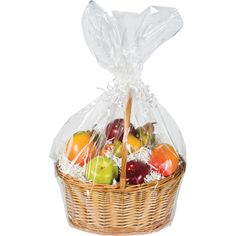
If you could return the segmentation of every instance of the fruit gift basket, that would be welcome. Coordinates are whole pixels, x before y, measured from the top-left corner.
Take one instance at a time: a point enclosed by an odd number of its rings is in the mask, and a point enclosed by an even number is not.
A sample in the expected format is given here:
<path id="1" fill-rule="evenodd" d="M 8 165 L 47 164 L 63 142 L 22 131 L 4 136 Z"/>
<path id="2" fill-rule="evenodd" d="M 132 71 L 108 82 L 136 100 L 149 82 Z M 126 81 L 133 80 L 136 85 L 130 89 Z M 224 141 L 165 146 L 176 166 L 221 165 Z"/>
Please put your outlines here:
<path id="1" fill-rule="evenodd" d="M 175 211 L 177 196 L 186 167 L 184 142 L 181 133 L 176 124 L 167 111 L 157 101 L 154 95 L 150 93 L 149 88 L 141 81 L 141 72 L 144 63 L 157 47 L 177 33 L 181 29 L 183 21 L 175 8 L 161 7 L 149 7 L 141 13 L 119 12 L 114 10 L 110 15 L 93 1 L 90 1 L 85 10 L 82 20 L 85 39 L 91 51 L 101 66 L 113 73 L 115 78 L 110 82 L 105 92 L 91 103 L 71 117 L 61 129 L 55 139 L 51 151 L 51 157 L 54 161 L 56 175 L 61 188 L 68 220 L 71 225 L 79 229 L 100 234 L 141 234 L 159 230 L 171 223 Z"/>

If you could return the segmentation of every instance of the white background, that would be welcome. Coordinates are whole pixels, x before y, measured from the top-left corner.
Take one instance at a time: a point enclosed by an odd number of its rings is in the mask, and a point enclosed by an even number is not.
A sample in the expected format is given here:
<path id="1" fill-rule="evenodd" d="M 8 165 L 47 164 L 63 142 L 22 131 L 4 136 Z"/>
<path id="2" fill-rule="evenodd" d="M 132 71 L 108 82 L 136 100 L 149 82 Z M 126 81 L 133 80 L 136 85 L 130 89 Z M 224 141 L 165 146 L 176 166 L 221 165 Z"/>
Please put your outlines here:
<path id="1" fill-rule="evenodd" d="M 96 87 L 104 87 L 113 77 L 110 73 L 99 67 L 89 51 L 84 41 L 80 22 L 82 13 L 88 1 L 34 0 L 0 0 L 0 7 L 0 185 L 0 235 L 56 235 L 60 236 L 87 235 L 68 226 L 58 186 L 54 175 L 53 162 L 48 158 L 53 138 L 67 119 L 101 93 Z M 235 222 L 236 202 L 236 174 L 236 81 L 236 18 L 234 0 L 200 0 L 196 1 L 182 0 L 164 0 L 160 1 L 138 0 L 98 0 L 99 4 L 108 9 L 140 11 L 150 5 L 161 5 L 177 7 L 185 22 L 184 28 L 172 39 L 160 47 L 152 56 L 146 64 L 143 73 L 143 78 L 162 104 L 167 108 L 181 128 L 186 141 L 188 157 L 187 171 L 179 197 L 177 211 L 173 224 L 159 233 L 160 236 L 185 235 L 236 235 Z"/>

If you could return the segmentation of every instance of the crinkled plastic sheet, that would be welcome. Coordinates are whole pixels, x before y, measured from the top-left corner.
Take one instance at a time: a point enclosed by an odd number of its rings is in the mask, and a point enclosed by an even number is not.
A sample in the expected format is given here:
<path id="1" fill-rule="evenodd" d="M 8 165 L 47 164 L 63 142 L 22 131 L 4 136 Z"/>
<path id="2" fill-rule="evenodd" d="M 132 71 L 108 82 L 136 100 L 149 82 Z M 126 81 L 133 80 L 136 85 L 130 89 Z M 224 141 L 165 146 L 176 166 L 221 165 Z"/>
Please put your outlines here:
<path id="1" fill-rule="evenodd" d="M 182 28 L 183 22 L 178 12 L 175 8 L 152 6 L 140 13 L 121 12 L 113 11 L 110 15 L 93 1 L 91 1 L 86 8 L 82 20 L 84 36 L 90 50 L 102 67 L 113 73 L 114 78 L 108 85 L 107 90 L 91 103 L 71 117 L 65 124 L 55 138 L 50 155 L 61 171 L 85 183 L 96 184 L 96 177 L 92 180 L 86 176 L 86 169 L 91 161 L 97 156 L 105 156 L 114 162 L 112 162 L 121 172 L 121 157 L 117 157 L 114 153 L 109 151 L 102 155 L 101 152 L 105 145 L 114 143 L 114 139 L 108 139 L 106 132 L 106 128 L 108 124 L 116 119 L 124 119 L 125 107 L 128 95 L 132 90 L 132 103 L 131 122 L 135 129 L 142 127 L 146 124 L 152 124 L 153 129 L 152 134 L 154 138 L 153 144 L 144 145 L 138 150 L 132 150 L 132 145 L 127 144 L 128 153 L 127 162 L 134 160 L 140 161 L 149 165 L 150 170 L 144 179 L 145 184 L 152 181 L 157 181 L 165 177 L 153 169 L 149 162 L 152 151 L 155 147 L 161 144 L 168 144 L 172 146 L 181 159 L 180 163 L 186 159 L 185 145 L 180 130 L 165 108 L 158 103 L 155 96 L 149 92 L 149 88 L 141 79 L 141 74 L 144 62 L 148 59 L 155 49 L 174 35 Z M 79 152 L 73 161 L 68 160 L 68 140 L 73 139 L 73 135 L 81 131 L 89 133 L 92 141 L 96 147 L 96 152 L 93 157 L 86 157 L 84 165 L 76 164 L 76 160 L 81 157 Z M 116 176 L 112 176 L 114 177 L 110 184 L 118 184 L 120 179 Z M 96 135 L 97 141 L 93 142 Z M 155 67 L 153 71 L 155 74 Z"/>

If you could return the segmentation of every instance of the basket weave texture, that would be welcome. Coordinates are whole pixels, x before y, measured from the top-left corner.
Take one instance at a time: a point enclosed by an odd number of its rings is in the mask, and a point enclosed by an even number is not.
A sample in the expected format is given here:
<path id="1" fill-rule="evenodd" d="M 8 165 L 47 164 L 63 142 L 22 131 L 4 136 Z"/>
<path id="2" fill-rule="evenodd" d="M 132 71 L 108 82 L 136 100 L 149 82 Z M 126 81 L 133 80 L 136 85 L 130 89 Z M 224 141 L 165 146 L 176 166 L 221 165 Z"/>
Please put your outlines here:
<path id="1" fill-rule="evenodd" d="M 82 230 L 104 235 L 135 234 L 141 234 L 148 233 L 159 230 L 171 223 L 175 207 L 178 192 L 182 178 L 185 172 L 186 165 L 185 161 L 181 158 L 180 165 L 173 175 L 160 180 L 138 185 L 126 185 L 126 169 L 127 151 L 125 147 L 125 138 L 127 138 L 130 122 L 131 104 L 133 103 L 130 95 L 126 106 L 125 121 L 125 132 L 123 142 L 122 165 L 120 178 L 120 183 L 116 185 L 97 185 L 90 183 L 84 183 L 61 171 L 58 163 L 55 165 L 56 173 L 63 190 L 68 220 L 72 226 Z"/>
<path id="2" fill-rule="evenodd" d="M 185 163 L 182 164 L 173 176 L 164 179 L 158 182 L 153 182 L 145 184 L 125 187 L 125 190 L 120 189 L 119 185 L 112 187 L 99 186 L 82 183 L 68 175 L 64 175 L 56 165 L 56 169 L 58 176 L 63 187 L 67 214 L 69 222 L 75 227 L 83 230 L 105 235 L 106 234 L 126 234 L 130 233 L 134 234 L 147 233 L 157 230 L 159 230 L 166 226 L 171 222 L 173 213 L 175 206 L 176 197 L 181 181 L 183 175 L 185 171 Z"/>

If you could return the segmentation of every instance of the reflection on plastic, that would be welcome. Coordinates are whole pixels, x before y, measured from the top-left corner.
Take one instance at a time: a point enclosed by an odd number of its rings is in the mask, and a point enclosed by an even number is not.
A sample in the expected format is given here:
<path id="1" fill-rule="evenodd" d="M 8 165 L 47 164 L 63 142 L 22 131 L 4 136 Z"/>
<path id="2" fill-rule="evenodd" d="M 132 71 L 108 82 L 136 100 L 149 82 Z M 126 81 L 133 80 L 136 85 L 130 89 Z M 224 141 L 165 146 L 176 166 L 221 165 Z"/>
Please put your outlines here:
<path id="1" fill-rule="evenodd" d="M 114 12 L 110 15 L 92 0 L 86 8 L 82 20 L 84 35 L 88 46 L 100 65 L 113 73 L 115 78 L 104 93 L 90 104 L 71 117 L 62 128 L 56 137 L 51 150 L 51 157 L 54 161 L 57 175 L 65 201 L 66 210 L 69 222 L 74 226 L 81 229 L 103 234 L 136 233 L 145 233 L 161 229 L 171 222 L 175 208 L 176 197 L 185 168 L 185 145 L 181 134 L 176 124 L 168 113 L 157 101 L 154 95 L 149 92 L 149 88 L 142 81 L 140 77 L 143 64 L 156 49 L 160 45 L 178 32 L 183 24 L 182 19 L 175 8 L 159 7 L 150 7 L 141 13 Z"/>

